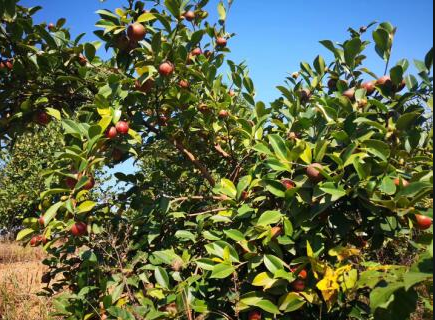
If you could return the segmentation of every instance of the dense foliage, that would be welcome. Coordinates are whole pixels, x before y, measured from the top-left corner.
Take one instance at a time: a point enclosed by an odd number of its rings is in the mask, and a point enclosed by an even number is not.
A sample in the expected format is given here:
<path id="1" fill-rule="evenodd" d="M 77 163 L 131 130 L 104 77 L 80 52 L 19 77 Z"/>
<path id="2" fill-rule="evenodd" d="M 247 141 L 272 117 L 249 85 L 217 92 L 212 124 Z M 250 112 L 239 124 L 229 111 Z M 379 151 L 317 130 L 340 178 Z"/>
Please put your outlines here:
<path id="1" fill-rule="evenodd" d="M 80 44 L 80 38 L 72 40 L 63 20 L 47 25 L 33 25 L 32 16 L 39 8 L 28 9 L 16 4 L 16 0 L 0 0 L 0 49 L 2 57 L 0 88 L 1 139 L 12 142 L 21 139 L 23 131 L 37 130 L 51 121 L 61 124 L 64 146 L 44 173 L 48 187 L 39 197 L 52 203 L 41 217 L 26 218 L 18 239 L 34 245 L 43 245 L 49 254 L 46 294 L 57 294 L 58 315 L 71 319 L 407 319 L 418 308 L 420 313 L 431 313 L 433 248 L 432 241 L 433 151 L 432 112 L 432 50 L 423 61 L 415 61 L 419 77 L 408 74 L 409 62 L 404 59 L 389 69 L 395 29 L 389 22 L 351 30 L 351 38 L 340 44 L 329 41 L 320 42 L 333 53 L 334 61 L 328 64 L 319 55 L 312 64 L 302 62 L 300 71 L 291 75 L 279 89 L 283 95 L 269 106 L 255 100 L 255 88 L 245 65 L 225 60 L 233 35 L 227 32 L 225 22 L 233 1 L 218 3 L 219 21 L 213 25 L 207 22 L 206 0 L 193 2 L 176 0 L 156 1 L 132 1 L 114 12 L 101 10 L 97 27 L 104 29 L 95 32 L 114 56 L 104 62 L 95 55 L 100 43 Z M 96 171 L 132 159 L 142 168 L 136 174 L 116 173 L 119 182 L 127 182 L 127 189 L 113 197 L 92 197 Z M 380 76 L 364 67 L 370 30 L 377 52 L 386 63 L 386 75 Z M 228 69 L 228 80 L 219 72 Z"/>

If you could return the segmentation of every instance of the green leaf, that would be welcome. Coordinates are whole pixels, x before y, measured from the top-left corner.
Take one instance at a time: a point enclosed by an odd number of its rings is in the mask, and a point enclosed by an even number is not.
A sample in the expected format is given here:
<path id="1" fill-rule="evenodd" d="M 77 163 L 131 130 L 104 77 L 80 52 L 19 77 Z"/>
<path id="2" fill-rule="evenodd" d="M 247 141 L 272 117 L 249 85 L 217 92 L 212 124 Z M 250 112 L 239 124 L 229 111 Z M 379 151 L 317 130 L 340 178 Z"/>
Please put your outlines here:
<path id="1" fill-rule="evenodd" d="M 346 42 L 344 45 L 344 51 L 345 61 L 348 66 L 352 69 L 355 67 L 355 59 L 357 56 L 361 51 L 362 47 L 362 43 L 360 39 L 359 38 L 355 38 Z"/>
<path id="2" fill-rule="evenodd" d="M 178 19 L 181 15 L 181 11 L 180 4 L 178 0 L 165 0 L 164 3 L 166 7 L 175 18 Z"/>
<path id="3" fill-rule="evenodd" d="M 57 212 L 64 204 L 64 202 L 58 202 L 50 207 L 46 212 L 44 215 L 44 219 L 45 225 L 46 227 L 52 219 L 56 216 Z"/>
<path id="4" fill-rule="evenodd" d="M 232 229 L 233 230 L 224 230 L 224 232 L 228 238 L 232 239 L 233 240 L 238 242 L 241 241 L 245 240 L 245 236 L 240 231 Z"/>
<path id="5" fill-rule="evenodd" d="M 169 289 L 170 284 L 169 277 L 165 269 L 161 267 L 156 267 L 155 270 L 154 275 L 157 282 L 161 287 L 165 289 Z"/>
<path id="6" fill-rule="evenodd" d="M 293 312 L 302 308 L 306 303 L 306 301 L 299 295 L 296 293 L 292 292 L 282 296 L 279 300 L 279 310 L 284 311 L 282 312 L 288 313 Z"/>
<path id="7" fill-rule="evenodd" d="M 215 279 L 223 279 L 227 278 L 232 275 L 235 271 L 235 268 L 231 265 L 226 263 L 222 263 L 213 267 L 212 273 L 210 277 L 210 278 Z"/>
<path id="8" fill-rule="evenodd" d="M 255 307 L 259 308 L 269 313 L 274 314 L 280 314 L 280 312 L 277 306 L 272 302 L 266 298 L 263 294 L 255 292 L 251 292 L 247 294 L 246 294 L 241 297 L 240 302 L 241 303 L 248 306 Z"/>
<path id="9" fill-rule="evenodd" d="M 272 288 L 273 286 L 278 280 L 272 278 L 272 277 L 273 276 L 266 272 L 264 272 L 257 275 L 252 282 L 252 285 L 255 286 L 260 287 L 264 287 L 265 290 Z"/>
<path id="10" fill-rule="evenodd" d="M 326 182 L 319 188 L 324 192 L 333 196 L 332 201 L 335 201 L 345 196 L 346 195 L 346 191 L 344 189 L 342 185 L 337 186 L 332 182 Z"/>
<path id="11" fill-rule="evenodd" d="M 16 241 L 22 241 L 22 240 L 35 232 L 33 229 L 27 228 L 22 230 L 17 234 Z"/>
<path id="12" fill-rule="evenodd" d="M 91 211 L 96 205 L 98 203 L 91 201 L 85 201 L 79 205 L 77 209 L 77 213 L 83 213 Z"/>
<path id="13" fill-rule="evenodd" d="M 325 72 L 326 66 L 325 60 L 319 54 L 314 61 L 314 66 L 318 74 L 322 76 Z"/>
<path id="14" fill-rule="evenodd" d="M 227 12 L 226 14 L 226 9 L 222 1 L 220 3 L 219 1 L 218 8 L 219 20 L 222 22 L 226 20 Z"/>
<path id="15" fill-rule="evenodd" d="M 397 65 L 390 70 L 390 75 L 392 80 L 395 85 L 399 85 L 402 82 L 404 73 L 402 66 Z"/>
<path id="16" fill-rule="evenodd" d="M 142 23 L 152 21 L 157 19 L 157 18 L 154 14 L 150 12 L 146 12 L 139 16 L 136 21 L 138 23 Z"/>
<path id="17" fill-rule="evenodd" d="M 389 145 L 384 142 L 377 140 L 367 140 L 362 143 L 368 152 L 378 157 L 384 161 L 388 161 L 388 157 L 390 156 L 390 150 Z"/>
<path id="18" fill-rule="evenodd" d="M 411 129 L 416 120 L 420 115 L 420 113 L 416 112 L 409 112 L 411 113 L 406 113 L 400 116 L 401 117 L 397 120 L 396 127 L 397 129 L 402 130 L 406 130 Z"/>
<path id="19" fill-rule="evenodd" d="M 376 44 L 376 50 L 380 57 L 384 59 L 385 61 L 389 59 L 390 55 L 390 48 L 391 50 L 390 43 L 390 37 L 389 33 L 385 30 L 381 28 L 379 28 L 373 32 L 373 38 Z"/>
<path id="20" fill-rule="evenodd" d="M 284 263 L 282 260 L 275 256 L 271 255 L 265 255 L 263 260 L 266 267 L 272 274 L 274 274 L 279 270 L 285 269 L 284 268 Z"/>
<path id="21" fill-rule="evenodd" d="M 382 287 L 378 287 L 373 290 L 370 294 L 370 307 L 373 313 L 377 308 L 387 308 L 389 303 L 392 301 L 390 299 L 394 293 L 395 292 L 400 289 L 404 287 L 404 283 L 395 283 Z"/>
<path id="22" fill-rule="evenodd" d="M 84 47 L 85 47 L 85 55 L 88 60 L 91 61 L 95 58 L 96 51 L 96 47 L 93 45 L 89 43 L 86 43 Z"/>
<path id="23" fill-rule="evenodd" d="M 265 211 L 260 217 L 257 223 L 258 226 L 266 226 L 278 223 L 281 219 L 284 216 L 278 211 Z"/>
<path id="24" fill-rule="evenodd" d="M 394 182 L 390 177 L 386 176 L 382 181 L 380 188 L 381 191 L 389 195 L 393 195 L 395 194 L 397 190 L 396 186 Z"/>
<path id="25" fill-rule="evenodd" d="M 237 190 L 233 182 L 227 179 L 222 179 L 221 182 L 221 187 L 220 191 L 224 194 L 228 196 L 233 199 L 235 199 L 237 196 Z"/>

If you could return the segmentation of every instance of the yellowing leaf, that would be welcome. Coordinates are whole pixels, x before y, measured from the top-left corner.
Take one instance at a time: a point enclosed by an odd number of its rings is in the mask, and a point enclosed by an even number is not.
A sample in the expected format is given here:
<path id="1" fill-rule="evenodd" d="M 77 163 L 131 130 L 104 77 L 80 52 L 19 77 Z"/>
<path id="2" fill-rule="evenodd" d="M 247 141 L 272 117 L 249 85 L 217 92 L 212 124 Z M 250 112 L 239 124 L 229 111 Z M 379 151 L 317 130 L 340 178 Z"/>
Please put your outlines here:
<path id="1" fill-rule="evenodd" d="M 272 278 L 267 272 L 263 272 L 263 273 L 258 274 L 254 279 L 252 283 L 253 286 L 263 287 L 264 289 L 265 290 L 270 289 L 278 280 Z"/>
<path id="2" fill-rule="evenodd" d="M 340 262 L 352 256 L 356 256 L 360 254 L 360 250 L 355 248 L 350 248 L 339 247 L 331 249 L 329 252 L 328 252 L 330 256 L 337 257 L 338 261 Z"/>

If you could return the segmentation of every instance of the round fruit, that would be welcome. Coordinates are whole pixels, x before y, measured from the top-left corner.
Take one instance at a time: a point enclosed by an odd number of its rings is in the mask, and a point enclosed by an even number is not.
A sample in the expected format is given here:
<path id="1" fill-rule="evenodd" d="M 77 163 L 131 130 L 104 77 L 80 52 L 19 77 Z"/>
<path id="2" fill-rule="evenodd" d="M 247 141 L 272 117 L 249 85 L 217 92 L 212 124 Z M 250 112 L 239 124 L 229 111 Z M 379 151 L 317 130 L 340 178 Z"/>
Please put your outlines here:
<path id="1" fill-rule="evenodd" d="M 366 90 L 368 96 L 369 95 L 370 95 L 374 93 L 376 88 L 375 83 L 372 81 L 368 81 L 370 82 L 366 82 L 361 85 L 362 88 Z"/>
<path id="2" fill-rule="evenodd" d="M 429 229 L 432 226 L 433 220 L 429 217 L 423 215 L 417 214 L 416 213 L 415 218 L 417 223 L 416 227 L 420 230 L 425 230 Z"/>
<path id="3" fill-rule="evenodd" d="M 192 50 L 191 55 L 194 56 L 198 56 L 202 54 L 203 53 L 201 49 L 199 48 L 194 48 L 196 49 Z"/>
<path id="4" fill-rule="evenodd" d="M 50 118 L 48 114 L 44 111 L 39 111 L 36 115 L 36 120 L 38 124 L 42 125 L 46 125 L 50 122 Z"/>
<path id="5" fill-rule="evenodd" d="M 295 79 L 295 80 L 299 78 L 299 73 L 298 72 L 294 72 L 293 74 L 292 72 L 292 78 Z"/>
<path id="6" fill-rule="evenodd" d="M 241 194 L 241 199 L 244 201 L 248 199 L 249 197 L 249 193 L 247 191 L 243 191 Z"/>
<path id="7" fill-rule="evenodd" d="M 168 119 L 169 121 L 168 117 L 167 117 L 163 115 L 159 117 L 158 122 L 160 126 L 167 126 L 168 124 Z"/>
<path id="8" fill-rule="evenodd" d="M 236 93 L 232 90 L 231 90 L 227 93 L 231 96 L 229 97 L 235 97 L 236 95 Z"/>
<path id="9" fill-rule="evenodd" d="M 295 184 L 292 180 L 288 179 L 285 179 L 281 180 L 282 185 L 288 190 L 289 190 L 293 189 L 296 185 Z"/>
<path id="10" fill-rule="evenodd" d="M 40 235 L 36 237 L 38 238 L 37 239 L 39 243 L 41 243 L 45 245 L 48 241 L 48 240 L 44 235 Z"/>
<path id="11" fill-rule="evenodd" d="M 355 101 L 355 88 L 351 88 L 349 89 L 344 92 L 343 93 L 344 96 L 353 101 L 354 99 Z"/>
<path id="12" fill-rule="evenodd" d="M 281 235 L 283 230 L 282 229 L 280 226 L 276 226 L 271 229 L 271 238 L 274 239 L 275 239 Z"/>
<path id="13" fill-rule="evenodd" d="M 221 110 L 219 113 L 219 118 L 224 119 L 229 117 L 229 112 L 226 110 Z"/>
<path id="14" fill-rule="evenodd" d="M 130 41 L 126 35 L 124 34 L 122 34 L 116 38 L 114 44 L 115 47 L 120 50 L 123 51 L 128 49 L 130 45 Z"/>
<path id="15" fill-rule="evenodd" d="M 194 21 L 196 19 L 196 15 L 194 11 L 188 11 L 183 15 L 186 20 L 190 22 Z"/>
<path id="16" fill-rule="evenodd" d="M 80 54 L 78 58 L 78 61 L 81 66 L 86 66 L 88 62 L 87 58 L 82 54 Z"/>
<path id="17" fill-rule="evenodd" d="M 48 30 L 52 32 L 56 30 L 56 26 L 52 23 L 50 23 L 50 25 L 49 23 L 47 27 L 48 29 Z"/>
<path id="18" fill-rule="evenodd" d="M 116 130 L 121 134 L 128 134 L 129 128 L 129 123 L 125 121 L 119 121 L 116 125 Z"/>
<path id="19" fill-rule="evenodd" d="M 186 80 L 180 80 L 179 82 L 179 86 L 184 89 L 188 89 L 190 86 L 189 82 Z"/>
<path id="20" fill-rule="evenodd" d="M 85 235 L 87 232 L 87 225 L 83 222 L 76 222 L 76 223 L 72 225 L 71 229 L 71 233 L 75 236 L 77 237 Z"/>
<path id="21" fill-rule="evenodd" d="M 136 23 L 132 24 L 128 27 L 127 32 L 128 37 L 132 40 L 138 42 L 144 39 L 147 31 L 145 27 L 141 24 L 139 23 Z"/>
<path id="22" fill-rule="evenodd" d="M 262 313 L 260 311 L 256 310 L 252 311 L 251 311 L 248 316 L 248 320 L 261 320 L 262 318 Z"/>
<path id="23" fill-rule="evenodd" d="M 202 113 L 204 114 L 209 112 L 209 108 L 207 104 L 201 104 L 198 106 L 198 110 Z"/>
<path id="24" fill-rule="evenodd" d="M 299 98 L 300 98 L 302 102 L 306 102 L 310 99 L 311 95 L 312 94 L 310 90 L 305 88 L 306 89 L 303 89 L 298 92 Z"/>
<path id="25" fill-rule="evenodd" d="M 85 184 L 83 188 L 86 190 L 91 190 L 95 185 L 95 178 L 94 180 L 93 176 L 88 176 L 88 180 L 86 184 Z"/>
<path id="26" fill-rule="evenodd" d="M 402 187 L 406 187 L 409 186 L 410 183 L 406 180 L 402 178 L 396 178 L 394 181 L 395 185 L 398 187 L 402 185 L 404 186 Z"/>
<path id="27" fill-rule="evenodd" d="M 38 220 L 39 225 L 44 226 L 45 226 L 45 221 L 44 216 L 40 216 Z"/>
<path id="28" fill-rule="evenodd" d="M 121 161 L 123 157 L 123 153 L 120 149 L 116 148 L 114 150 L 113 148 L 112 155 L 112 159 L 116 162 L 117 162 Z"/>
<path id="29" fill-rule="evenodd" d="M 38 246 L 40 243 L 39 237 L 37 236 L 35 236 L 31 238 L 30 243 L 31 246 L 34 247 Z"/>
<path id="30" fill-rule="evenodd" d="M 13 68 L 13 64 L 12 60 L 7 60 L 5 63 L 5 67 L 10 70 L 14 69 Z"/>
<path id="31" fill-rule="evenodd" d="M 117 137 L 118 132 L 116 128 L 116 127 L 113 126 L 109 128 L 106 133 L 106 138 L 111 139 L 113 139 Z"/>
<path id="32" fill-rule="evenodd" d="M 76 179 L 69 177 L 68 177 L 65 179 L 65 183 L 66 185 L 69 189 L 73 189 L 76 185 L 78 181 Z"/>
<path id="33" fill-rule="evenodd" d="M 290 132 L 288 135 L 288 139 L 292 140 L 296 140 L 298 137 L 298 135 L 294 132 Z"/>
<path id="34" fill-rule="evenodd" d="M 169 76 L 174 72 L 174 68 L 175 69 L 173 64 L 169 62 L 163 62 L 159 67 L 159 71 L 160 75 L 165 76 Z"/>
<path id="35" fill-rule="evenodd" d="M 149 93 L 153 88 L 155 84 L 154 80 L 152 79 L 147 79 L 143 84 L 138 80 L 136 80 L 135 85 L 135 89 L 138 91 L 145 93 Z"/>
<path id="36" fill-rule="evenodd" d="M 302 280 L 306 280 L 308 278 L 308 274 L 306 270 L 304 269 L 303 269 L 298 273 L 297 277 Z M 297 270 L 297 268 L 292 268 L 291 271 L 293 273 L 295 273 Z"/>
<path id="37" fill-rule="evenodd" d="M 390 76 L 384 76 L 380 78 L 379 78 L 376 83 L 379 86 L 384 87 L 388 89 L 392 89 L 393 87 L 393 83 Z"/>
<path id="38" fill-rule="evenodd" d="M 332 78 L 328 81 L 328 85 L 327 83 L 329 89 L 332 90 L 336 90 L 337 88 L 337 79 Z"/>
<path id="39" fill-rule="evenodd" d="M 308 166 L 306 171 L 308 176 L 310 180 L 314 182 L 318 182 L 322 181 L 324 177 L 318 169 L 323 169 L 323 167 L 321 164 L 317 163 L 314 163 Z"/>
<path id="40" fill-rule="evenodd" d="M 305 282 L 303 280 L 299 279 L 295 281 L 291 284 L 292 287 L 295 292 L 301 292 L 305 290 Z"/>
<path id="41" fill-rule="evenodd" d="M 226 47 L 228 42 L 227 39 L 223 37 L 220 37 L 216 39 L 216 43 L 218 47 Z"/>

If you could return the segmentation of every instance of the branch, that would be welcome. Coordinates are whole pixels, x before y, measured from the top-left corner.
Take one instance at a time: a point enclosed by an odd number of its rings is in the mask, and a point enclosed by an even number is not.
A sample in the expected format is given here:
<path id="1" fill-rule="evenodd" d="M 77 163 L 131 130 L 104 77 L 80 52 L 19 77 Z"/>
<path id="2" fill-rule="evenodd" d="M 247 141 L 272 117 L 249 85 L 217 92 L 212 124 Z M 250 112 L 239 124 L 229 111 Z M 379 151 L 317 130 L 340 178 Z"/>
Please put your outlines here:
<path id="1" fill-rule="evenodd" d="M 224 150 L 223 149 L 220 144 L 215 144 L 214 147 L 217 152 L 225 158 L 227 159 L 231 158 L 230 154 L 229 154 Z"/>
<path id="2" fill-rule="evenodd" d="M 210 184 L 213 188 L 216 184 L 216 183 L 214 179 L 211 175 L 207 168 L 187 149 L 185 147 L 179 140 L 175 139 L 173 141 L 175 147 L 190 161 L 194 164 L 196 168 L 200 171 L 203 176 Z"/>
<path id="3" fill-rule="evenodd" d="M 210 213 L 218 212 L 227 210 L 227 208 L 216 208 L 218 209 L 213 209 L 205 211 L 192 214 L 187 215 L 190 217 L 195 217 L 203 215 Z"/>

